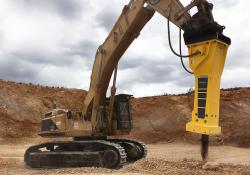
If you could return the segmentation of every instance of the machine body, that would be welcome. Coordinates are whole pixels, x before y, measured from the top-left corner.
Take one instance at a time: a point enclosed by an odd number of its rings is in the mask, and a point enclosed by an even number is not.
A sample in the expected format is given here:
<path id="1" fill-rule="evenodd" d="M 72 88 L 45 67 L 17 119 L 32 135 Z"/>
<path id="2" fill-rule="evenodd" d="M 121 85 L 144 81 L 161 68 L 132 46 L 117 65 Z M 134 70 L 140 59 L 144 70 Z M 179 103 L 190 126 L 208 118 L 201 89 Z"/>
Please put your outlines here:
<path id="1" fill-rule="evenodd" d="M 179 0 L 131 0 L 128 5 L 124 6 L 122 12 L 105 41 L 97 49 L 92 70 L 90 86 L 81 111 L 73 111 L 65 109 L 55 109 L 45 114 L 42 121 L 42 128 L 39 134 L 44 137 L 72 137 L 74 141 L 49 142 L 29 147 L 26 151 L 24 156 L 26 165 L 34 168 L 55 167 L 90 166 L 97 166 L 111 168 L 116 168 L 121 166 L 127 162 L 131 162 L 146 157 L 147 150 L 144 144 L 139 141 L 124 139 L 109 139 L 108 136 L 113 136 L 129 134 L 131 131 L 133 122 L 129 100 L 132 96 L 127 94 L 116 95 L 116 79 L 119 60 L 130 45 L 139 36 L 142 29 L 152 17 L 156 11 L 184 31 L 184 40 L 189 49 L 190 57 L 190 67 L 194 72 L 196 81 L 195 90 L 194 110 L 192 116 L 192 120 L 187 126 L 188 131 L 194 132 L 207 135 L 220 133 L 220 127 L 218 126 L 219 112 L 219 97 L 220 79 L 225 60 L 227 48 L 231 40 L 222 34 L 224 27 L 216 23 L 213 18 L 212 11 L 213 5 L 205 0 L 194 0 L 185 8 Z M 110 97 L 106 97 L 107 91 L 113 74 L 113 79 Z M 188 11 L 193 7 L 197 7 L 198 11 L 195 15 L 191 16 Z"/>

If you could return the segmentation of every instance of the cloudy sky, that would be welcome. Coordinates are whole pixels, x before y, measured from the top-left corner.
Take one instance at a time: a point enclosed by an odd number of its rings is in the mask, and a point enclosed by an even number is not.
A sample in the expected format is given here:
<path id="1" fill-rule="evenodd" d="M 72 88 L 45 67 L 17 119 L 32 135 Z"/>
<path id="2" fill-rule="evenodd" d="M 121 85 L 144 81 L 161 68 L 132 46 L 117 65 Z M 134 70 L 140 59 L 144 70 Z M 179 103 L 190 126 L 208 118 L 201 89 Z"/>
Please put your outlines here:
<path id="1" fill-rule="evenodd" d="M 88 89 L 93 61 L 96 49 L 104 40 L 108 34 L 120 13 L 123 7 L 130 0 L 0 0 L 0 78 L 6 80 L 47 85 L 52 86 L 62 86 L 72 88 L 77 88 Z M 183 70 L 179 59 L 172 54 L 169 48 L 167 38 L 167 26 L 166 19 L 156 13 L 151 21 L 145 27 L 140 36 L 131 46 L 122 58 L 119 64 L 118 79 L 118 93 L 129 93 L 138 96 L 147 96 L 168 93 L 176 93 L 185 92 L 190 88 L 194 86 L 193 76 L 188 74 Z M 224 33 L 232 38 L 232 44 L 229 50 L 224 72 L 222 79 L 222 87 L 250 86 L 250 68 L 250 50 L 248 46 L 250 39 L 249 7 L 250 2 L 246 0 L 213 0 L 214 8 L 214 15 L 216 20 L 227 27 Z M 178 31 L 176 27 L 172 25 L 172 40 L 176 49 L 178 45 Z M 190 0 L 180 0 L 183 4 L 187 5 Z"/>

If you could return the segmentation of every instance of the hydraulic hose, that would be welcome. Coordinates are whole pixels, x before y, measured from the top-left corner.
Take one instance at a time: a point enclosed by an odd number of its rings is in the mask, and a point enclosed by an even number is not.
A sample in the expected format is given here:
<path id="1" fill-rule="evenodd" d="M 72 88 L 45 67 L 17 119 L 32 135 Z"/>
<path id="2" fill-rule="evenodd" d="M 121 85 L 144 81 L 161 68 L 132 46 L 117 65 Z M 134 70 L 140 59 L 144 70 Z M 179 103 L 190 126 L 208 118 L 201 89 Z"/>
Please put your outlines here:
<path id="1" fill-rule="evenodd" d="M 187 72 L 191 74 L 195 74 L 193 72 L 188 70 L 184 63 L 182 53 L 182 47 L 181 40 L 182 42 L 181 37 L 181 27 L 179 30 L 179 46 L 180 58 L 182 66 L 186 72 Z"/>
<path id="2" fill-rule="evenodd" d="M 184 63 L 183 58 L 187 58 L 195 56 L 201 53 L 199 52 L 201 51 L 194 52 L 193 54 L 189 55 L 182 55 L 181 40 L 181 27 L 179 30 L 179 49 L 180 53 L 178 55 L 177 51 L 176 53 L 172 46 L 171 40 L 170 27 L 170 19 L 169 21 L 170 16 L 167 21 L 168 29 L 168 40 L 171 51 L 177 56 L 180 57 L 182 65 L 182 66 L 184 69 L 186 71 L 191 74 L 193 74 L 193 72 L 189 71 L 186 67 Z"/>

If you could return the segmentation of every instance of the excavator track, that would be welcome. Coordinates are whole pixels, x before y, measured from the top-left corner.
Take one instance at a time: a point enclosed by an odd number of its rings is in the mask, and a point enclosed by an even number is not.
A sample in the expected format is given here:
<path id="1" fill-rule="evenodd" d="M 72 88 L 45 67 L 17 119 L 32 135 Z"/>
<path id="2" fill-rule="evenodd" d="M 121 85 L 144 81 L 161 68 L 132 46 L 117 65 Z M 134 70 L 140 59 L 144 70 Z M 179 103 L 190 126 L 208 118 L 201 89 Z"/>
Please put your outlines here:
<path id="1" fill-rule="evenodd" d="M 127 155 L 127 161 L 128 163 L 131 162 L 144 158 L 147 156 L 147 149 L 146 145 L 142 142 L 137 140 L 125 139 L 108 139 L 108 141 L 121 145 L 124 148 Z"/>
<path id="2" fill-rule="evenodd" d="M 27 166 L 34 168 L 51 168 L 74 167 L 90 167 L 88 166 L 111 168 L 119 168 L 126 163 L 126 154 L 124 148 L 118 144 L 103 140 L 92 140 L 90 141 L 73 141 L 49 142 L 36 145 L 29 147 L 26 151 L 24 156 L 24 160 Z"/>

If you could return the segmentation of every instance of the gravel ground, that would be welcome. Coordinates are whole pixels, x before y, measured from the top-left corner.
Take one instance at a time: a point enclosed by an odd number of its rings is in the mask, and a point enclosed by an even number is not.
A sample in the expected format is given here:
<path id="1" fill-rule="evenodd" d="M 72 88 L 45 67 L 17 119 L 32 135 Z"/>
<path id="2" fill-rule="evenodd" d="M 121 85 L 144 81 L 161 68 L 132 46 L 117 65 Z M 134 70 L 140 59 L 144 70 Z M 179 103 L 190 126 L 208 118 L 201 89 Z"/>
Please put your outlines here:
<path id="1" fill-rule="evenodd" d="M 200 160 L 199 151 L 199 145 L 195 145 L 184 143 L 171 143 L 167 144 L 154 144 L 148 145 L 149 153 L 147 158 L 136 162 L 132 164 L 126 165 L 122 168 L 117 170 L 112 170 L 100 168 L 70 168 L 56 169 L 42 170 L 44 169 L 35 170 L 25 167 L 22 156 L 25 149 L 28 145 L 26 144 L 9 144 L 1 145 L 0 150 L 0 175 L 50 175 L 57 174 L 68 175 L 75 174 L 73 175 L 88 174 L 112 174 L 116 175 L 131 174 L 149 174 L 160 175 L 167 174 L 171 175 L 180 174 L 188 175 L 190 174 L 194 175 L 198 174 L 211 175 L 235 174 L 250 175 L 250 149 L 227 146 L 216 146 L 210 147 L 210 155 L 207 163 Z"/>
<path id="2" fill-rule="evenodd" d="M 57 174 L 68 175 L 73 174 L 77 175 L 84 174 L 112 174 L 116 175 L 129 174 L 142 174 L 163 175 L 167 174 L 172 175 L 180 175 L 178 174 L 189 175 L 191 174 L 196 175 L 202 175 L 200 174 L 209 175 L 221 175 L 226 174 L 224 175 L 233 174 L 237 175 L 239 174 L 246 175 L 250 175 L 250 167 L 248 166 L 227 164 L 218 164 L 214 169 L 208 170 L 204 169 L 204 163 L 200 161 L 192 160 L 185 160 L 176 162 L 172 162 L 156 158 L 146 158 L 148 159 L 141 160 L 129 165 L 127 165 L 122 168 L 118 170 L 112 170 L 100 168 L 67 168 L 61 169 L 41 170 L 43 169 L 37 170 L 33 170 L 25 167 L 21 160 L 7 160 L 1 162 L 0 173 L 4 175 L 50 175 Z"/>

